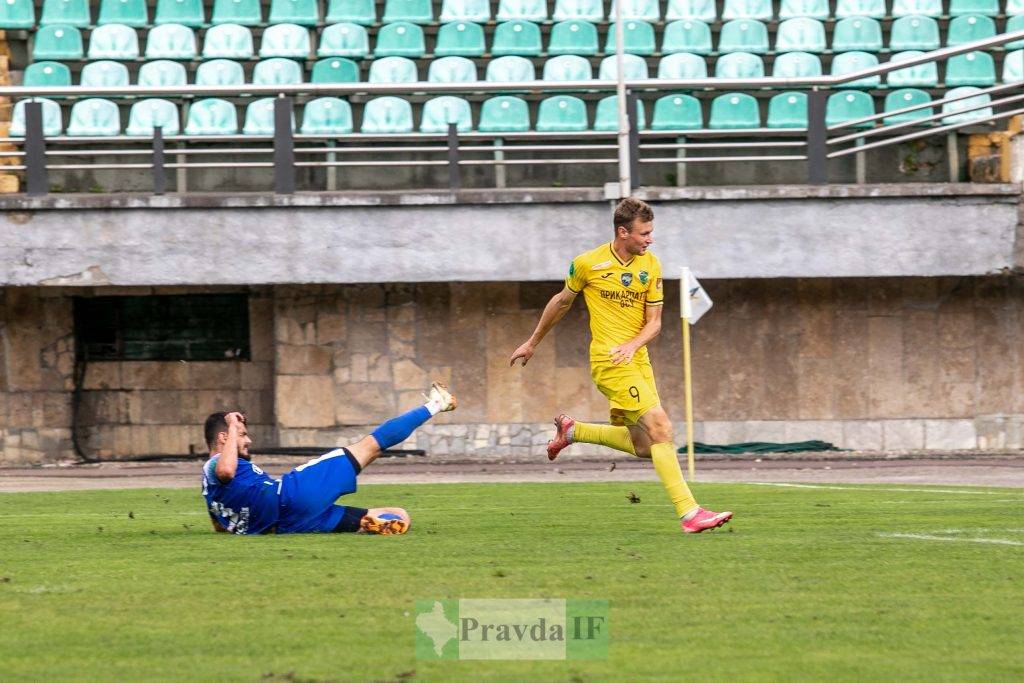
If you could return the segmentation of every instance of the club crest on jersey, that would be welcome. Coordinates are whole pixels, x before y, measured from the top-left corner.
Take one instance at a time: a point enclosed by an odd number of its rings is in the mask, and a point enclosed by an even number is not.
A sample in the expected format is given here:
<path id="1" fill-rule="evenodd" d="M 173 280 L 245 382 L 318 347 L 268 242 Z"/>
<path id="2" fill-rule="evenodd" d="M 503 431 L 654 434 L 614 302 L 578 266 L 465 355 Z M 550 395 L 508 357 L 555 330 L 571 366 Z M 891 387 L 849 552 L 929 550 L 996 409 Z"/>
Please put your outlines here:
<path id="1" fill-rule="evenodd" d="M 632 273 L 628 272 L 621 273 L 621 282 L 624 287 L 628 287 L 631 285 L 633 277 Z"/>
<path id="2" fill-rule="evenodd" d="M 646 270 L 642 270 L 638 273 L 638 277 L 641 284 L 647 284 L 649 279 L 649 275 Z"/>

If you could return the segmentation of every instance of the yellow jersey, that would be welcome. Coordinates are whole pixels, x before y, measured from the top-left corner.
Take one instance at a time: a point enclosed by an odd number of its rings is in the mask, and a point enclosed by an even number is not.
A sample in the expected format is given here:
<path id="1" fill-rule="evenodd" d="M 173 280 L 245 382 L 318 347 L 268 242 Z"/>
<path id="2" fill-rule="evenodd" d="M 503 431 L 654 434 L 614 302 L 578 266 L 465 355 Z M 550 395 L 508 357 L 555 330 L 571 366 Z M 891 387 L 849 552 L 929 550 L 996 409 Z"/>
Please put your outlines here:
<path id="1" fill-rule="evenodd" d="M 657 258 L 649 252 L 623 262 L 613 250 L 610 242 L 573 258 L 564 284 L 575 293 L 582 292 L 589 312 L 592 337 L 590 348 L 590 362 L 610 362 L 609 352 L 612 348 L 633 338 L 638 334 L 646 322 L 645 306 L 663 305 L 664 298 L 661 266 Z M 647 363 L 649 359 L 646 347 L 641 347 L 634 356 L 634 362 Z"/>

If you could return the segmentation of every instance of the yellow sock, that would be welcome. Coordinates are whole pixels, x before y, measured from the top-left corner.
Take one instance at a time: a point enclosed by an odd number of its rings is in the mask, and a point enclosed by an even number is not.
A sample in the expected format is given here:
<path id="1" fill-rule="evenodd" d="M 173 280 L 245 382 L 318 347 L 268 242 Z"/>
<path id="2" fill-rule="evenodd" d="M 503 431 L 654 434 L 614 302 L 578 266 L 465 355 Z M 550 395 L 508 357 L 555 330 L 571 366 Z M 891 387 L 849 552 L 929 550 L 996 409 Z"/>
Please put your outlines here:
<path id="1" fill-rule="evenodd" d="M 572 441 L 602 445 L 634 455 L 635 450 L 627 427 L 604 424 L 585 423 L 577 422 L 573 428 Z"/>
<path id="2" fill-rule="evenodd" d="M 652 460 L 657 473 L 675 507 L 677 516 L 681 517 L 699 507 L 683 478 L 674 445 L 670 443 L 658 443 L 651 446 Z"/>

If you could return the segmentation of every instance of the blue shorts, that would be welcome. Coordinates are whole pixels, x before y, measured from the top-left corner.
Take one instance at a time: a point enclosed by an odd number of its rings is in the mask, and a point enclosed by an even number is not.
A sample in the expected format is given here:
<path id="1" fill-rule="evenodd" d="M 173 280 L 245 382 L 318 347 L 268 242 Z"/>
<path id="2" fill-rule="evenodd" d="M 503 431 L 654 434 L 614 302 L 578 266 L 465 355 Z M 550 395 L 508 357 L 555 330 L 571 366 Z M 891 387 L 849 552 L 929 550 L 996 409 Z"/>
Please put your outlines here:
<path id="1" fill-rule="evenodd" d="M 282 477 L 279 520 L 277 526 L 277 533 L 328 533 L 334 531 L 345 515 L 347 507 L 333 504 L 339 497 L 355 492 L 357 488 L 358 465 L 347 449 L 342 448 L 329 452 L 294 469 Z"/>

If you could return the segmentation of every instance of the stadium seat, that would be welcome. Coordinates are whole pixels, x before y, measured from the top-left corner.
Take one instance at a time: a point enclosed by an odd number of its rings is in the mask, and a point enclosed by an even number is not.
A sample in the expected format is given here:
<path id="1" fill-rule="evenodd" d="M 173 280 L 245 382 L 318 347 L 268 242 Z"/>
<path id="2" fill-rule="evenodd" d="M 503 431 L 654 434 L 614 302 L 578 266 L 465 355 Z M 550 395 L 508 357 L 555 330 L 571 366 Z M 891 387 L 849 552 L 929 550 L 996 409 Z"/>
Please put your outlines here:
<path id="1" fill-rule="evenodd" d="M 866 17 L 848 17 L 838 21 L 834 27 L 832 39 L 832 51 L 837 52 L 856 51 L 877 52 L 883 50 L 883 42 L 881 26 L 877 20 Z"/>
<path id="2" fill-rule="evenodd" d="M 382 21 L 386 24 L 397 22 L 407 22 L 417 24 L 429 24 L 434 22 L 433 12 L 431 0 L 386 0 Z"/>
<path id="3" fill-rule="evenodd" d="M 251 59 L 254 55 L 252 35 L 246 27 L 235 24 L 221 24 L 210 28 L 206 31 L 203 46 L 203 59 L 210 59 L 225 58 L 232 59 Z"/>
<path id="4" fill-rule="evenodd" d="M 660 9 L 658 0 L 622 0 L 621 18 L 624 20 L 636 20 L 654 23 L 659 22 L 661 18 Z M 617 5 L 620 0 L 612 0 L 608 15 L 609 22 L 613 22 L 617 16 Z"/>
<path id="5" fill-rule="evenodd" d="M 997 34 L 995 22 L 991 17 L 978 15 L 960 16 L 951 19 L 948 28 L 946 46 L 955 46 L 992 37 Z"/>
<path id="6" fill-rule="evenodd" d="M 964 111 L 964 109 L 989 103 L 992 99 L 988 93 L 981 93 L 979 89 L 974 87 L 958 87 L 945 92 L 945 97 L 956 97 L 978 92 L 977 96 L 969 97 L 951 102 L 944 103 L 942 107 L 943 117 L 940 121 L 944 124 L 962 123 L 993 115 L 992 109 L 988 107 L 971 111 Z"/>
<path id="7" fill-rule="evenodd" d="M 80 85 L 87 87 L 122 87 L 130 85 L 127 67 L 121 63 L 107 60 L 102 60 L 85 64 L 80 75 Z"/>
<path id="8" fill-rule="evenodd" d="M 366 27 L 353 23 L 338 23 L 325 28 L 321 34 L 320 40 L 317 51 L 317 55 L 322 57 L 333 56 L 338 56 L 358 58 L 365 58 L 369 53 L 369 39 Z"/>
<path id="9" fill-rule="evenodd" d="M 618 100 L 616 94 L 602 98 L 598 103 L 595 112 L 593 131 L 619 131 L 619 123 Z M 637 99 L 637 130 L 643 130 L 647 128 L 645 109 L 643 101 Z"/>
<path id="10" fill-rule="evenodd" d="M 45 86 L 62 87 L 71 85 L 70 69 L 66 65 L 52 61 L 40 61 L 28 65 L 24 72 L 22 85 L 29 87 L 40 87 Z"/>
<path id="11" fill-rule="evenodd" d="M 934 50 L 940 46 L 939 31 L 938 24 L 934 19 L 923 16 L 908 16 L 900 18 L 893 22 L 890 34 L 890 42 L 889 47 L 891 51 L 914 50 Z"/>
<path id="12" fill-rule="evenodd" d="M 536 130 L 540 132 L 578 132 L 588 130 L 588 119 L 586 105 L 582 99 L 568 95 L 558 95 L 542 100 L 539 106 L 537 115 Z"/>
<path id="13" fill-rule="evenodd" d="M 942 0 L 893 0 L 892 10 L 891 13 L 893 17 L 902 17 L 916 15 L 937 18 L 942 15 Z"/>
<path id="14" fill-rule="evenodd" d="M 662 38 L 662 54 L 670 54 L 676 52 L 687 52 L 706 56 L 712 52 L 712 41 L 710 28 L 707 24 L 697 20 L 678 20 L 667 25 L 664 30 Z"/>
<path id="15" fill-rule="evenodd" d="M 489 0 L 443 0 L 440 16 L 440 21 L 444 23 L 456 21 L 472 22 L 482 24 L 486 23 L 491 20 Z"/>
<path id="16" fill-rule="evenodd" d="M 929 62 L 924 64 L 893 71 L 887 75 L 887 84 L 891 87 L 907 87 L 911 86 L 926 87 L 938 87 L 938 71 L 936 62 Z M 923 55 L 923 51 L 905 51 L 891 56 L 890 61 L 894 62 L 903 61 Z"/>
<path id="17" fill-rule="evenodd" d="M 856 51 L 837 54 L 833 57 L 831 68 L 831 75 L 840 76 L 870 68 L 878 65 L 878 58 L 871 53 Z M 841 84 L 836 87 L 851 88 L 875 88 L 880 86 L 880 77 L 876 75 Z"/>
<path id="18" fill-rule="evenodd" d="M 661 58 L 658 67 L 657 78 L 670 80 L 689 79 L 701 79 L 707 77 L 706 60 L 700 56 L 688 53 L 674 53 Z"/>
<path id="19" fill-rule="evenodd" d="M 102 59 L 125 60 L 133 60 L 139 57 L 138 33 L 129 26 L 118 24 L 107 24 L 98 27 L 91 32 L 88 50 L 88 59 L 93 60 Z"/>
<path id="20" fill-rule="evenodd" d="M 1002 81 L 1005 83 L 1017 83 L 1024 82 L 1024 50 L 1014 50 L 1006 54 L 1003 62 Z"/>
<path id="21" fill-rule="evenodd" d="M 535 68 L 530 60 L 516 56 L 505 56 L 487 61 L 485 80 L 495 82 L 522 82 L 536 80 Z"/>
<path id="22" fill-rule="evenodd" d="M 645 59 L 639 56 L 630 54 L 623 54 L 623 63 L 626 80 L 646 80 L 649 76 L 647 64 Z M 617 55 L 609 55 L 600 62 L 598 79 L 603 80 L 617 80 L 618 76 L 617 61 Z"/>
<path id="23" fill-rule="evenodd" d="M 764 76 L 764 65 L 762 60 L 758 55 L 742 52 L 725 54 L 717 59 L 715 67 L 715 78 L 759 78 Z"/>
<path id="24" fill-rule="evenodd" d="M 481 108 L 478 130 L 482 132 L 525 132 L 530 130 L 530 121 L 528 105 L 525 101 L 517 97 L 504 95 L 490 98 L 484 101 Z"/>
<path id="25" fill-rule="evenodd" d="M 742 19 L 730 21 L 722 26 L 719 34 L 718 53 L 745 52 L 756 54 L 765 54 L 769 49 L 767 27 L 759 21 Z"/>
<path id="26" fill-rule="evenodd" d="M 431 61 L 428 68 L 428 82 L 454 83 L 459 82 L 473 82 L 478 80 L 475 63 L 465 57 L 453 56 L 437 58 Z"/>
<path id="27" fill-rule="evenodd" d="M 547 60 L 544 64 L 542 78 L 546 81 L 574 81 L 591 80 L 593 76 L 590 62 L 585 58 L 574 55 L 561 55 Z"/>
<path id="28" fill-rule="evenodd" d="M 118 24 L 137 28 L 146 26 L 149 22 L 146 0 L 101 0 L 97 21 L 98 25 Z M 72 124 L 70 122 L 67 130 L 71 130 Z"/>
<path id="29" fill-rule="evenodd" d="M 860 91 L 835 92 L 827 99 L 825 122 L 826 126 L 832 126 L 852 120 L 874 115 L 875 111 L 873 98 L 867 93 Z M 854 125 L 855 128 L 870 128 L 874 126 L 874 121 Z"/>
<path id="30" fill-rule="evenodd" d="M 822 67 L 820 59 L 817 55 L 801 52 L 790 52 L 777 56 L 773 63 L 772 76 L 782 78 L 801 78 L 818 76 L 822 75 Z"/>
<path id="31" fill-rule="evenodd" d="M 156 10 L 153 23 L 157 25 L 166 24 L 179 24 L 193 28 L 200 28 L 206 23 L 204 6 L 202 0 L 157 0 Z"/>
<path id="32" fill-rule="evenodd" d="M 750 95 L 743 93 L 727 93 L 716 97 L 712 101 L 708 127 L 712 129 L 746 129 L 761 128 L 760 115 L 756 99 Z"/>
<path id="33" fill-rule="evenodd" d="M 770 21 L 773 17 L 773 10 L 771 0 L 726 0 L 722 14 L 723 21 L 728 21 L 738 19 L 751 19 L 763 21 Z"/>
<path id="34" fill-rule="evenodd" d="M 495 19 L 499 22 L 513 21 L 520 20 L 534 22 L 545 22 L 548 18 L 547 5 L 546 0 L 501 0 Z"/>
<path id="35" fill-rule="evenodd" d="M 794 128 L 806 128 L 808 123 L 807 106 L 807 94 L 803 92 L 782 92 L 772 97 L 769 102 L 766 123 L 766 127 L 771 129 Z"/>
<path id="36" fill-rule="evenodd" d="M 478 57 L 483 55 L 486 50 L 483 28 L 478 24 L 460 21 L 442 25 L 438 32 L 434 56 L 455 56 Z"/>
<path id="37" fill-rule="evenodd" d="M 273 135 L 275 131 L 275 98 L 268 97 L 251 101 L 247 106 L 242 132 L 246 135 Z M 293 133 L 295 129 L 294 111 L 291 118 L 291 126 Z"/>
<path id="38" fill-rule="evenodd" d="M 309 27 L 316 26 L 320 20 L 317 0 L 272 0 L 267 21 L 270 24 L 284 24 L 289 23 Z"/>
<path id="39" fill-rule="evenodd" d="M 377 23 L 376 5 L 375 0 L 329 0 L 326 12 L 325 23 L 329 24 L 344 23 L 351 23 L 364 26 L 371 26 Z"/>
<path id="40" fill-rule="evenodd" d="M 588 21 L 580 20 L 567 20 L 557 23 L 552 27 L 549 39 L 548 54 L 553 55 L 564 55 L 569 54 L 590 56 L 598 53 L 598 39 L 596 26 Z"/>
<path id="41" fill-rule="evenodd" d="M 852 17 L 864 17 L 876 19 L 883 19 L 886 15 L 886 5 L 885 0 L 837 0 L 835 15 L 836 19 L 840 19 Z"/>
<path id="42" fill-rule="evenodd" d="M 454 123 L 458 132 L 468 132 L 472 130 L 472 119 L 470 105 L 464 98 L 446 95 L 433 98 L 425 102 L 421 113 L 420 132 L 427 133 L 448 133 L 449 124 Z"/>
<path id="43" fill-rule="evenodd" d="M 61 108 L 55 101 L 44 98 L 33 98 L 33 100 L 19 100 L 14 107 L 9 132 L 9 136 L 20 137 L 25 136 L 25 124 L 26 126 L 24 107 L 30 101 L 42 103 L 43 125 L 43 135 L 48 136 L 59 136 L 63 129 Z"/>
<path id="44" fill-rule="evenodd" d="M 378 134 L 412 133 L 413 128 L 412 110 L 409 102 L 394 96 L 382 96 L 370 100 L 364 105 L 361 129 L 361 133 Z"/>
<path id="45" fill-rule="evenodd" d="M 354 129 L 352 110 L 350 104 L 346 101 L 336 97 L 320 97 L 306 103 L 303 109 L 302 124 L 299 133 L 309 135 L 336 135 L 352 133 Z"/>
<path id="46" fill-rule="evenodd" d="M 263 22 L 260 0 L 214 0 L 211 20 L 211 24 L 236 24 L 244 26 L 256 26 Z"/>
<path id="47" fill-rule="evenodd" d="M 589 22 L 603 22 L 605 17 L 602 0 L 556 0 L 552 18 L 556 22 L 571 20 L 579 20 Z"/>
<path id="48" fill-rule="evenodd" d="M 125 134 L 131 136 L 152 136 L 156 127 L 160 127 L 163 135 L 177 135 L 180 131 L 180 124 L 178 108 L 174 103 L 164 99 L 151 98 L 138 101 L 132 105 L 129 115 Z M 182 65 L 174 63 L 176 67 Z"/>
<path id="49" fill-rule="evenodd" d="M 682 94 L 664 95 L 655 101 L 650 128 L 654 130 L 695 130 L 703 127 L 703 114 L 699 100 L 690 95 Z"/>
<path id="50" fill-rule="evenodd" d="M 185 68 L 181 63 L 168 60 L 156 60 L 144 64 L 140 67 L 137 78 L 137 84 L 141 86 L 158 87 L 175 87 L 187 85 L 187 76 Z"/>
<path id="51" fill-rule="evenodd" d="M 991 17 L 999 16 L 999 0 L 950 0 L 949 7 L 949 16 L 954 17 L 969 15 L 981 15 Z"/>
<path id="52" fill-rule="evenodd" d="M 39 26 L 57 24 L 81 28 L 92 25 L 88 0 L 44 0 L 39 20 Z"/>
<path id="53" fill-rule="evenodd" d="M 715 0 L 668 0 L 665 16 L 667 22 L 678 20 L 694 20 L 712 24 L 717 18 L 717 12 Z"/>
<path id="54" fill-rule="evenodd" d="M 265 29 L 263 33 L 259 53 L 261 58 L 275 57 L 298 58 L 306 58 L 312 53 L 309 30 L 296 24 L 276 24 Z"/>
<path id="55" fill-rule="evenodd" d="M 415 82 L 419 80 L 416 64 L 413 60 L 403 57 L 386 57 L 372 61 L 369 71 L 368 79 L 369 83 L 402 83 Z"/>
<path id="56" fill-rule="evenodd" d="M 779 12 L 779 19 L 782 20 L 801 17 L 814 19 L 823 21 L 829 18 L 829 4 L 828 0 L 782 0 L 781 6 Z"/>
<path id="57" fill-rule="evenodd" d="M 1024 30 L 1024 14 L 1018 14 L 1020 15 L 1010 16 L 1007 20 L 1004 31 L 1006 33 L 1012 33 Z M 1019 40 L 1002 45 L 1005 49 L 1010 50 L 1024 48 L 1024 40 Z"/>
<path id="58" fill-rule="evenodd" d="M 303 80 L 303 69 L 297 62 L 284 58 L 271 58 L 257 62 L 252 73 L 252 83 L 258 85 L 286 85 L 301 84 Z"/>
<path id="59" fill-rule="evenodd" d="M 35 8 L 32 0 L 2 0 L 0 3 L 0 29 L 26 29 L 35 27 Z"/>
<path id="60" fill-rule="evenodd" d="M 201 63 L 195 72 L 195 85 L 212 85 L 221 86 L 242 85 L 246 82 L 243 68 L 240 63 L 226 59 L 217 59 Z"/>
<path id="61" fill-rule="evenodd" d="M 64 25 L 48 25 L 42 27 L 36 32 L 33 47 L 32 61 L 70 59 L 74 60 L 83 58 L 83 46 L 81 34 L 77 28 Z"/>
<path id="62" fill-rule="evenodd" d="M 539 56 L 542 51 L 541 33 L 538 25 L 526 20 L 512 20 L 498 25 L 494 31 L 491 53 L 495 56 L 517 55 L 522 56 Z"/>
<path id="63" fill-rule="evenodd" d="M 196 58 L 197 54 L 196 40 L 192 29 L 180 24 L 162 24 L 153 28 L 148 32 L 145 55 L 148 60 L 165 59 L 191 60 Z"/>
<path id="64" fill-rule="evenodd" d="M 318 60 L 318 61 L 312 66 L 310 83 L 340 83 L 359 82 L 359 68 L 356 62 L 346 58 L 338 57 L 330 57 Z"/>
<path id="65" fill-rule="evenodd" d="M 115 103 L 109 100 L 101 98 L 88 98 L 76 102 L 71 109 L 66 135 L 71 136 L 115 136 L 120 134 L 121 130 L 119 109 Z"/>
<path id="66" fill-rule="evenodd" d="M 635 55 L 650 55 L 654 53 L 656 44 L 654 28 L 651 24 L 638 20 L 623 21 L 623 38 L 624 52 Z M 608 29 L 605 46 L 605 54 L 614 54 L 617 50 L 616 25 L 612 23 Z"/>
<path id="67" fill-rule="evenodd" d="M 384 25 L 378 33 L 375 48 L 375 56 L 379 57 L 386 56 L 400 56 L 418 58 L 424 56 L 426 51 L 423 31 L 421 27 L 408 21 Z"/>
<path id="68" fill-rule="evenodd" d="M 976 51 L 948 58 L 946 65 L 945 85 L 949 87 L 968 86 L 990 86 L 996 83 L 996 74 L 992 55 L 983 51 Z"/>
<path id="69" fill-rule="evenodd" d="M 926 91 L 910 88 L 892 91 L 886 95 L 883 112 L 889 112 L 932 101 L 931 97 Z M 935 112 L 930 107 L 885 117 L 882 122 L 887 125 L 909 122 L 930 116 Z"/>
<path id="70" fill-rule="evenodd" d="M 778 26 L 775 47 L 776 52 L 791 52 L 795 51 L 817 53 L 824 52 L 826 48 L 825 30 L 823 23 L 815 19 L 805 18 L 792 18 L 784 21 Z"/>
<path id="71" fill-rule="evenodd" d="M 1005 9 L 1005 14 L 1009 16 L 1015 16 L 1024 14 L 1024 0 L 1006 0 Z"/>
<path id="72" fill-rule="evenodd" d="M 208 98 L 195 101 L 189 109 L 186 125 L 184 131 L 185 135 L 233 135 L 238 133 L 237 113 L 234 105 L 226 100 L 215 98 Z"/>

